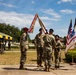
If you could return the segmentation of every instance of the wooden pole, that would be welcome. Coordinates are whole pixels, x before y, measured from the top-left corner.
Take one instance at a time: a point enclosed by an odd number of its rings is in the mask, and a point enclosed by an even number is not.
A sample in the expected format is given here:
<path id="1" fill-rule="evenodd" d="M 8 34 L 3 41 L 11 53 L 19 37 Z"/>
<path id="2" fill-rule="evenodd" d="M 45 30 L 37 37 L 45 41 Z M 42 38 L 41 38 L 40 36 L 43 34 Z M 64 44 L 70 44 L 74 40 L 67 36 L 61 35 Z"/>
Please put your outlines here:
<path id="1" fill-rule="evenodd" d="M 72 50 L 72 65 L 74 63 L 73 52 Z"/>
<path id="2" fill-rule="evenodd" d="M 73 50 L 72 52 L 72 61 L 71 65 L 75 65 L 74 61 Z M 75 46 L 74 49 L 75 51 Z"/>

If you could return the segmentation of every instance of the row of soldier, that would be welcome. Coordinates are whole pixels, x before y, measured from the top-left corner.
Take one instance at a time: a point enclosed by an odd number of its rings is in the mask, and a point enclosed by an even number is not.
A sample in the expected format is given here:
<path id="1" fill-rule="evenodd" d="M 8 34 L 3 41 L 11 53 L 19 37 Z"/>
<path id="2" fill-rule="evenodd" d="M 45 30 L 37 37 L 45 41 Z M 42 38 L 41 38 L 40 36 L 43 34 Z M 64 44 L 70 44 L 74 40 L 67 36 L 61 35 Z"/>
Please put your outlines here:
<path id="1" fill-rule="evenodd" d="M 42 62 L 44 62 L 44 67 L 45 65 L 44 71 L 50 71 L 50 68 L 52 64 L 52 54 L 54 50 L 55 62 L 55 67 L 56 69 L 60 67 L 60 62 L 61 54 L 60 50 L 61 51 L 62 44 L 59 39 L 59 36 L 57 35 L 53 35 L 54 30 L 53 29 L 49 29 L 49 33 L 47 33 L 44 35 L 43 36 L 43 31 L 41 27 L 39 30 L 39 32 L 35 37 L 34 41 L 37 51 L 37 67 L 43 67 Z M 28 37 L 27 39 L 28 32 L 28 28 L 24 28 L 24 30 L 23 28 L 24 32 L 21 37 L 20 42 L 20 49 L 21 47 L 20 51 L 21 50 L 20 65 L 19 69 L 26 69 L 28 68 L 24 68 L 24 66 L 26 59 L 26 54 L 28 47 Z"/>

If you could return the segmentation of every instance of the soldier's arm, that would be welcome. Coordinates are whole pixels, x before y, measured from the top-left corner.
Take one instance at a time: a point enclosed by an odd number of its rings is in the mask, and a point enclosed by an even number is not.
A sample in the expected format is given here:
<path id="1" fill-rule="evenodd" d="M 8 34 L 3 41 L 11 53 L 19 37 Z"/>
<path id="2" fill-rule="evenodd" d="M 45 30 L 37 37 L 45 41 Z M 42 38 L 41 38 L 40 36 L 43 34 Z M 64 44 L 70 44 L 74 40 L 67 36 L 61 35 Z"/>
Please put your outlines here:
<path id="1" fill-rule="evenodd" d="M 56 47 L 56 42 L 54 38 L 53 39 L 53 49 L 57 48 Z"/>
<path id="2" fill-rule="evenodd" d="M 59 48 L 62 48 L 63 46 L 60 40 L 58 41 L 59 45 Z"/>
<path id="3" fill-rule="evenodd" d="M 22 43 L 22 35 L 20 38 L 20 47 Z"/>
<path id="4" fill-rule="evenodd" d="M 36 47 L 37 45 L 37 34 L 34 39 L 34 43 Z"/>

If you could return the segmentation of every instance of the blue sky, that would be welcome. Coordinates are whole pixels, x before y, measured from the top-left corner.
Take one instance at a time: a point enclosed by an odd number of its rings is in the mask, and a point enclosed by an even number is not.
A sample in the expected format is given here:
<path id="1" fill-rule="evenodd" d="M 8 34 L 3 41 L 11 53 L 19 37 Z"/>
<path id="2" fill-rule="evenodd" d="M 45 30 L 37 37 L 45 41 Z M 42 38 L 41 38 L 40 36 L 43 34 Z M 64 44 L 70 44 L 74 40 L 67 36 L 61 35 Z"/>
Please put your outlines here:
<path id="1" fill-rule="evenodd" d="M 70 19 L 72 19 L 72 25 L 74 25 L 74 21 L 76 17 L 76 0 L 0 0 L 0 23 L 4 23 L 12 25 L 15 25 L 15 27 L 19 27 L 20 29 L 24 27 L 28 27 L 29 28 L 33 19 L 35 14 L 38 13 L 39 16 L 42 21 L 47 29 L 49 30 L 51 28 L 55 29 L 54 30 L 54 34 L 58 34 L 59 36 L 63 37 L 67 35 L 68 29 L 70 23 Z M 38 31 L 40 27 L 39 22 L 38 24 L 38 20 L 37 20 L 35 25 L 34 32 L 30 34 L 31 39 L 33 39 L 35 36 L 39 31 Z"/>

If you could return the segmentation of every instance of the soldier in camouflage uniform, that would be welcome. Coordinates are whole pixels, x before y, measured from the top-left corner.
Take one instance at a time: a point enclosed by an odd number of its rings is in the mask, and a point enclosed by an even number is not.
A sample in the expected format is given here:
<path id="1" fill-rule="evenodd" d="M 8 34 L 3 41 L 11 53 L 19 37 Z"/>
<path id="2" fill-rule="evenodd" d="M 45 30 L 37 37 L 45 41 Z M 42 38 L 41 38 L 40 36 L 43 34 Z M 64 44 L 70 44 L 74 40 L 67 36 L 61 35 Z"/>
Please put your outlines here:
<path id="1" fill-rule="evenodd" d="M 36 44 L 37 52 L 37 67 L 41 66 L 42 68 L 42 62 L 43 56 L 42 58 L 43 54 L 43 42 L 44 44 L 43 40 L 42 29 L 41 27 L 39 30 L 39 32 L 36 36 L 34 40 L 35 46 Z"/>
<path id="2" fill-rule="evenodd" d="M 47 34 L 43 37 L 44 43 L 44 52 L 43 50 L 44 55 L 44 59 L 45 67 L 44 71 L 50 71 L 51 64 L 52 58 L 52 51 L 55 46 L 55 39 L 53 35 L 54 30 L 52 29 L 50 29 L 49 32 L 49 34 Z"/>
<path id="3" fill-rule="evenodd" d="M 19 69 L 27 69 L 25 68 L 24 68 L 25 60 L 26 62 L 26 57 L 28 46 L 28 35 L 27 31 L 28 33 L 28 28 L 24 27 L 26 28 L 23 28 L 24 33 L 22 35 L 20 39 L 20 46 L 21 54 L 20 61 L 20 65 Z"/>
<path id="4" fill-rule="evenodd" d="M 60 67 L 61 55 L 61 50 L 62 44 L 59 39 L 59 37 L 60 36 L 56 35 L 55 34 L 56 46 L 54 50 L 55 62 L 55 67 L 56 69 Z"/>

